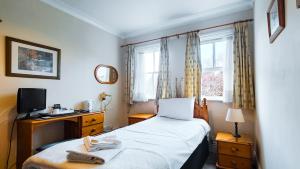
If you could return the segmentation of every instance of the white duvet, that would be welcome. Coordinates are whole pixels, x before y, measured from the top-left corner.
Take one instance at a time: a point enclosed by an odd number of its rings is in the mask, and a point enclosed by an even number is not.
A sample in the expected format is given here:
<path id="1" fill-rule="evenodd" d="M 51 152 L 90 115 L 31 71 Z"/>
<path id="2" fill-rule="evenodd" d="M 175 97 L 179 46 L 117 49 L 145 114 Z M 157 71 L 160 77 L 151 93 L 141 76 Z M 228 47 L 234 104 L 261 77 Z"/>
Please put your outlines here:
<path id="1" fill-rule="evenodd" d="M 161 117 L 155 117 L 139 123 L 115 130 L 109 133 L 104 134 L 96 137 L 116 135 L 118 139 L 122 141 L 122 151 L 109 161 L 102 165 L 75 163 L 67 162 L 66 157 L 66 150 L 75 150 L 82 146 L 83 142 L 82 139 L 79 139 L 58 144 L 35 155 L 26 160 L 23 166 L 24 169 L 34 168 L 43 169 L 53 168 L 58 169 L 179 169 L 189 157 L 196 148 L 202 141 L 205 136 L 210 130 L 208 123 L 202 119 L 194 119 L 190 121 L 177 120 Z"/>

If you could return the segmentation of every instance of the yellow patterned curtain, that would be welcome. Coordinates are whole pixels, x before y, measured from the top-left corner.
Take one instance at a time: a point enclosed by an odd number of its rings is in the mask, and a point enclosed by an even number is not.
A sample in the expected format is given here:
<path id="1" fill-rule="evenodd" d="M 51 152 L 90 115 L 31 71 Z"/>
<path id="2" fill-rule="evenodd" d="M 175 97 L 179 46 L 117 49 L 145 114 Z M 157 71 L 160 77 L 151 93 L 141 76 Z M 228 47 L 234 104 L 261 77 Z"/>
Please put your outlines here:
<path id="1" fill-rule="evenodd" d="M 245 23 L 237 23 L 234 25 L 235 29 L 234 46 L 234 81 L 233 102 L 233 106 L 237 108 L 252 109 L 256 108 L 255 107 L 254 82 L 252 62 L 251 55 L 249 51 L 248 32 L 248 23 L 243 22 Z"/>
<path id="2" fill-rule="evenodd" d="M 201 100 L 201 70 L 200 49 L 200 39 L 197 32 L 187 33 L 187 38 L 185 62 L 185 82 L 184 93 L 185 97 L 196 97 L 197 100 Z"/>

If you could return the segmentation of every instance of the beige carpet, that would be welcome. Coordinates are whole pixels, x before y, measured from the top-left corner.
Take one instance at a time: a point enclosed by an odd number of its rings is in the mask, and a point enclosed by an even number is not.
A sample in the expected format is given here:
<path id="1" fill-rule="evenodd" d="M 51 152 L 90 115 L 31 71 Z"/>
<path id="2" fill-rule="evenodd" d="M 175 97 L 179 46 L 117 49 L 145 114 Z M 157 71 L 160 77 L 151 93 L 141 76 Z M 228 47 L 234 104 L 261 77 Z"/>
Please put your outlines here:
<path id="1" fill-rule="evenodd" d="M 203 165 L 203 169 L 216 169 L 216 161 L 217 157 L 215 153 L 210 153 L 208 159 L 206 161 L 204 167 Z"/>

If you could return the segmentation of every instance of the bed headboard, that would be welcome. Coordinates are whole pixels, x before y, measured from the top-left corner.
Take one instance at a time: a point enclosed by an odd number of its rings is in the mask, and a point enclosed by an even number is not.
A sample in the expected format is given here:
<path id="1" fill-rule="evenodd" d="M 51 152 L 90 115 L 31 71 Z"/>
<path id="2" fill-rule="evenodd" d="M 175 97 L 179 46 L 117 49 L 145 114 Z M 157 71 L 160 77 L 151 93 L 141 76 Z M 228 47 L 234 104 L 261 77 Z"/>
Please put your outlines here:
<path id="1" fill-rule="evenodd" d="M 202 101 L 202 103 L 198 104 L 200 103 L 195 102 L 194 111 L 194 118 L 199 118 L 203 119 L 207 121 L 207 123 L 209 123 L 209 119 L 207 105 L 207 101 L 205 97 Z"/>

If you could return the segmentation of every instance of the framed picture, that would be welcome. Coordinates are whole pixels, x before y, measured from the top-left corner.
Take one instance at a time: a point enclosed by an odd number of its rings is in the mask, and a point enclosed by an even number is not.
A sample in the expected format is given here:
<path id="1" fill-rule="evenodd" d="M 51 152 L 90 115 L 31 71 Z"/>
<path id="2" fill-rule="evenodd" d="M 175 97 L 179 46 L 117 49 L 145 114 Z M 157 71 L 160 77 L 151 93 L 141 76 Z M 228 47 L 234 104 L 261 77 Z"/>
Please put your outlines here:
<path id="1" fill-rule="evenodd" d="M 297 8 L 300 8 L 300 0 L 296 0 L 297 4 Z"/>
<path id="2" fill-rule="evenodd" d="M 270 43 L 273 43 L 274 41 L 277 37 L 283 30 L 285 27 L 285 13 L 284 0 L 271 0 L 271 3 L 269 7 L 267 12 L 268 28 Z"/>
<path id="3" fill-rule="evenodd" d="M 53 79 L 60 80 L 60 60 L 61 50 L 56 48 L 51 47 L 39 44 L 18 39 L 10 37 L 6 37 L 6 76 L 19 77 L 32 78 Z"/>

